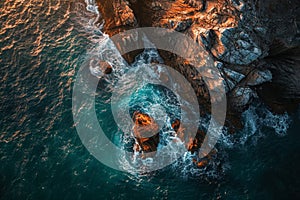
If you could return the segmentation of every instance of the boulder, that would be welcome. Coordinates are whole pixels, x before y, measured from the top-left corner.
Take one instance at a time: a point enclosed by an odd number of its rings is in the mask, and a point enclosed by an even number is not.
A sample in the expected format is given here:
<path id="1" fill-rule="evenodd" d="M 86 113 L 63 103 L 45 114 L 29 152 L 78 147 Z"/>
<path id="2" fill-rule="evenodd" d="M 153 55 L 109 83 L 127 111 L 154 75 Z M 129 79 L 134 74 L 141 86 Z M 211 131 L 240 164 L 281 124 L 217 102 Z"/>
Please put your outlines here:
<path id="1" fill-rule="evenodd" d="M 247 86 L 255 86 L 260 85 L 264 83 L 272 81 L 272 74 L 270 70 L 266 69 L 262 70 L 256 69 L 249 73 L 245 81 Z"/>
<path id="2" fill-rule="evenodd" d="M 250 103 L 251 99 L 256 96 L 254 91 L 251 88 L 247 87 L 237 87 L 231 92 L 230 96 L 231 104 L 235 105 L 235 107 L 240 108 L 242 108 L 246 106 Z"/>
<path id="3" fill-rule="evenodd" d="M 134 148 L 137 150 L 140 150 L 145 153 L 154 152 L 157 150 L 157 147 L 159 143 L 159 130 L 158 125 L 154 120 L 153 118 L 146 114 L 140 112 L 136 112 L 133 114 L 133 118 L 134 124 L 133 133 L 137 143 L 139 146 Z"/>

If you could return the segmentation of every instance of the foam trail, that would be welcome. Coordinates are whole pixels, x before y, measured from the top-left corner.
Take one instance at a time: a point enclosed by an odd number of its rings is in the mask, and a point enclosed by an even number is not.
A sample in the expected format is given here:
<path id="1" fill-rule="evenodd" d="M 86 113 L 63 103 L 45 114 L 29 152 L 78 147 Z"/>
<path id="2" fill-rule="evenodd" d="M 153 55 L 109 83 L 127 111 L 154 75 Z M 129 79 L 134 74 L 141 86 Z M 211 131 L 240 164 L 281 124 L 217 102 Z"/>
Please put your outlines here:
<path id="1" fill-rule="evenodd" d="M 91 12 L 96 13 L 94 14 L 99 14 L 98 7 L 95 2 L 95 0 L 85 0 L 85 2 L 87 5 L 86 9 Z"/>
<path id="2" fill-rule="evenodd" d="M 96 14 L 98 16 L 94 19 L 94 23 L 93 24 L 95 25 L 101 16 L 99 12 L 98 7 L 95 1 L 96 0 L 85 0 L 86 5 L 87 3 L 86 9 L 91 12 Z"/>

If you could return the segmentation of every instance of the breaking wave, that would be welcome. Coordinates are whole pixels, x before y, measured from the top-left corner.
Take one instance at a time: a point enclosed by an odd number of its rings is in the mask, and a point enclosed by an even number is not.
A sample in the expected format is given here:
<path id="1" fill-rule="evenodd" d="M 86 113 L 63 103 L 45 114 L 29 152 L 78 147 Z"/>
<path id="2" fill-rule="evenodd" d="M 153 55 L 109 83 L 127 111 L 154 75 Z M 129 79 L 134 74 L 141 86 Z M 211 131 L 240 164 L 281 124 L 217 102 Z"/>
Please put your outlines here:
<path id="1" fill-rule="evenodd" d="M 232 148 L 236 146 L 243 145 L 250 141 L 254 144 L 256 144 L 259 138 L 265 137 L 265 133 L 268 128 L 278 136 L 285 136 L 292 121 L 291 117 L 288 113 L 280 114 L 275 114 L 270 111 L 263 103 L 258 102 L 253 105 L 250 105 L 250 107 L 242 113 L 242 121 L 244 128 L 240 131 L 234 134 L 228 134 L 225 130 L 220 141 L 224 146 Z"/>

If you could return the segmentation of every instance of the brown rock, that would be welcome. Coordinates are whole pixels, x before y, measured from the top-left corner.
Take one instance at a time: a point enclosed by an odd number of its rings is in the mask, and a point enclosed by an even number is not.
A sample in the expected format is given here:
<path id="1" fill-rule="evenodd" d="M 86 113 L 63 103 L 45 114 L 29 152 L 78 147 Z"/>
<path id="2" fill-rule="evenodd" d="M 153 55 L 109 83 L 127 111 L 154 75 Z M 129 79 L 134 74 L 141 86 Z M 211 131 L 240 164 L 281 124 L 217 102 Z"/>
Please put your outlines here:
<path id="1" fill-rule="evenodd" d="M 159 141 L 158 125 L 157 124 L 149 115 L 138 112 L 135 112 L 133 116 L 134 123 L 135 123 L 133 132 L 136 140 L 138 143 L 142 151 L 146 153 L 151 152 L 156 152 Z"/>
<path id="2" fill-rule="evenodd" d="M 98 6 L 103 19 L 105 20 L 104 31 L 106 33 L 110 35 L 111 36 L 118 33 L 128 29 L 133 28 L 137 26 L 137 22 L 133 12 L 131 8 L 129 6 L 129 2 L 125 0 L 109 0 L 111 1 L 103 0 L 97 0 Z"/>

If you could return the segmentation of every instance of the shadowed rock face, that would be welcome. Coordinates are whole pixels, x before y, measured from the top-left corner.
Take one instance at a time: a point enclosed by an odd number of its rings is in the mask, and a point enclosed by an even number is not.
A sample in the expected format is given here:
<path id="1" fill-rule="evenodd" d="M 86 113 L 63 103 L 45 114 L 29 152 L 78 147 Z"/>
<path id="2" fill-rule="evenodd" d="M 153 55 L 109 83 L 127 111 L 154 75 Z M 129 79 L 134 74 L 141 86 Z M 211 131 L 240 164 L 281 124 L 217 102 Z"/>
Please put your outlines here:
<path id="1" fill-rule="evenodd" d="M 215 65 L 220 71 L 226 86 L 228 101 L 228 109 L 226 125 L 232 130 L 242 127 L 239 115 L 251 102 L 255 98 L 259 97 L 276 112 L 292 111 L 300 102 L 300 58 L 300 0 L 294 0 L 214 0 L 101 0 L 97 0 L 102 17 L 105 22 L 104 32 L 111 35 L 136 27 L 163 27 L 173 29 L 187 34 L 206 49 L 215 58 Z M 196 70 L 180 57 L 168 52 L 158 51 L 166 64 L 174 68 L 184 75 L 195 89 L 202 112 L 210 112 L 210 102 L 208 90 L 201 78 L 195 80 Z M 124 56 L 128 62 L 132 62 L 139 51 Z"/>
<path id="2" fill-rule="evenodd" d="M 264 59 L 268 67 L 273 75 L 273 81 L 261 85 L 260 87 L 256 88 L 259 96 L 269 105 L 272 110 L 276 112 L 281 113 L 285 112 L 286 110 L 291 112 L 297 109 L 300 102 L 300 47 L 288 48 L 280 43 L 278 49 L 278 44 L 273 45 L 274 49 L 280 50 L 279 52 L 275 50 L 272 54 Z"/>

